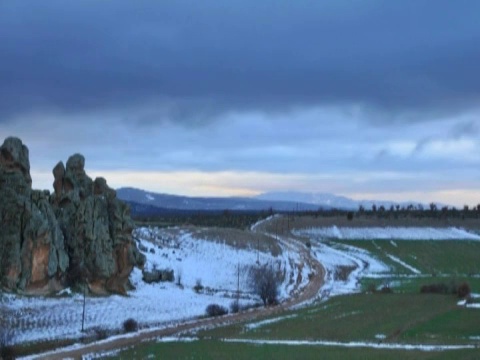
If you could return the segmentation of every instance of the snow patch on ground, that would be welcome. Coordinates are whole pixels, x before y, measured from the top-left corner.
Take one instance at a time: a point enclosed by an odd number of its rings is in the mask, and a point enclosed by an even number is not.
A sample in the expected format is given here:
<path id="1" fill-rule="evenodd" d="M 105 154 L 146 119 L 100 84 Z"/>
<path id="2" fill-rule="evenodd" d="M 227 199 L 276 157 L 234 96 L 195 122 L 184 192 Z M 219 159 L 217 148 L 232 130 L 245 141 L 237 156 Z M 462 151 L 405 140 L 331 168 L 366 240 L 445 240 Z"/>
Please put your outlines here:
<path id="1" fill-rule="evenodd" d="M 470 308 L 480 309 L 480 303 L 468 303 L 467 300 L 461 300 L 459 301 L 458 301 L 457 305 L 465 307 Z"/>
<path id="2" fill-rule="evenodd" d="M 347 342 L 325 341 L 287 340 L 264 340 L 242 339 L 223 339 L 224 342 L 233 343 L 240 343 L 262 345 L 277 345 L 300 346 L 326 346 L 352 348 L 371 348 L 380 349 L 403 350 L 430 351 L 461 350 L 462 349 L 475 349 L 476 345 L 433 345 L 388 343 L 368 342 Z"/>
<path id="3" fill-rule="evenodd" d="M 384 254 L 391 259 L 393 261 L 399 264 L 416 274 L 421 274 L 421 271 L 409 265 L 398 258 L 390 254 L 386 253 Z"/>
<path id="4" fill-rule="evenodd" d="M 324 267 L 326 271 L 325 279 L 325 283 L 321 290 L 320 298 L 326 298 L 338 295 L 354 293 L 359 291 L 359 282 L 360 278 L 369 276 L 384 275 L 390 272 L 390 268 L 385 264 L 371 255 L 368 251 L 351 246 L 334 242 L 325 243 L 316 239 L 311 239 L 311 252 Z M 337 278 L 337 271 L 343 267 L 349 267 L 353 269 L 346 279 L 342 280 Z"/>
<path id="5" fill-rule="evenodd" d="M 423 240 L 480 240 L 480 235 L 469 232 L 463 229 L 453 227 L 443 228 L 419 227 L 376 227 L 356 228 L 331 226 L 327 227 L 304 229 L 296 232 L 300 235 L 319 237 L 332 239 L 359 240 Z"/>
<path id="6" fill-rule="evenodd" d="M 358 292 L 360 288 L 359 283 L 362 278 L 384 278 L 392 276 L 391 269 L 384 263 L 375 257 L 369 252 L 351 245 L 343 244 L 341 240 L 389 240 L 392 246 L 398 247 L 396 241 L 411 240 L 480 240 L 480 236 L 461 229 L 452 227 L 446 228 L 404 227 L 385 227 L 353 228 L 332 226 L 328 227 L 294 230 L 295 235 L 309 238 L 312 245 L 312 253 L 325 268 L 326 272 L 325 279 L 325 284 L 322 288 L 319 297 L 325 299 L 331 296 Z M 405 275 L 405 277 L 422 277 L 421 271 L 389 253 L 383 253 L 390 259 L 411 271 L 414 275 Z M 338 274 L 343 268 L 348 267 L 352 270 L 347 279 L 339 278 Z M 374 246 L 381 250 L 379 246 L 373 241 Z M 469 304 L 470 307 L 476 307 L 476 304 Z"/>
<path id="7" fill-rule="evenodd" d="M 258 253 L 254 250 L 237 249 L 224 243 L 193 238 L 189 232 L 181 230 L 171 233 L 166 231 L 143 228 L 136 232 L 134 236 L 147 259 L 146 269 L 163 269 L 168 268 L 173 269 L 176 277 L 181 273 L 181 286 L 177 285 L 176 281 L 147 284 L 142 279 L 142 270 L 134 269 L 129 279 L 136 288 L 125 296 L 113 295 L 106 297 L 87 297 L 86 304 L 85 329 L 92 334 L 97 327 L 112 331 L 122 329 L 123 322 L 129 318 L 136 320 L 141 328 L 165 326 L 172 322 L 195 318 L 205 314 L 205 310 L 208 305 L 214 303 L 228 308 L 237 297 L 237 282 L 240 278 L 240 305 L 254 305 L 259 299 L 248 291 L 246 267 L 256 263 L 258 255 L 261 263 L 271 262 L 283 273 L 291 272 L 290 261 L 286 254 L 275 257 L 268 253 Z M 75 339 L 84 336 L 81 331 L 83 296 L 75 293 L 69 296 L 57 298 L 50 297 L 25 297 L 13 295 L 5 296 L 3 305 L 15 313 L 10 325 L 13 329 L 14 343 L 20 343 L 67 338 Z M 285 282 L 281 287 L 281 298 L 288 296 L 289 283 Z M 205 288 L 199 294 L 193 289 L 199 280 Z"/>
<path id="8" fill-rule="evenodd" d="M 164 337 L 156 339 L 158 340 L 155 341 L 159 343 L 178 342 L 194 342 L 199 340 L 199 338 L 195 337 Z"/>
<path id="9" fill-rule="evenodd" d="M 256 322 L 247 324 L 244 327 L 247 331 L 254 330 L 259 328 L 263 326 L 279 322 L 284 320 L 294 318 L 298 315 L 294 314 L 292 315 L 284 316 Z"/>

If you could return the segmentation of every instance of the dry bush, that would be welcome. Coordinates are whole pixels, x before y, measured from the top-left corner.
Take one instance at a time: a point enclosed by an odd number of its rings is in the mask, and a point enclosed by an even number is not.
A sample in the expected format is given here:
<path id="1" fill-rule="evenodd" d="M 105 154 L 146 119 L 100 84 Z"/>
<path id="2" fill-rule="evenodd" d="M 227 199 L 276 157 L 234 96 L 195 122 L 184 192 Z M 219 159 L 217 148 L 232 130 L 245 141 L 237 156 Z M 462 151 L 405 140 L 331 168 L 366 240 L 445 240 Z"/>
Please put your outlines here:
<path id="1" fill-rule="evenodd" d="M 128 318 L 130 319 L 125 320 L 123 324 L 123 328 L 125 333 L 136 332 L 138 329 L 138 325 L 137 321 L 132 318 Z"/>
<path id="2" fill-rule="evenodd" d="M 240 305 L 238 301 L 239 300 L 237 300 L 233 301 L 230 305 L 230 312 L 233 313 L 238 313 L 240 310 Z"/>
<path id="3" fill-rule="evenodd" d="M 421 286 L 420 291 L 422 293 L 445 294 L 449 293 L 449 287 L 444 283 L 437 283 L 435 284 L 430 284 Z"/>
<path id="4" fill-rule="evenodd" d="M 470 285 L 468 283 L 464 282 L 457 287 L 457 294 L 459 298 L 466 298 L 470 295 L 471 291 Z"/>
<path id="5" fill-rule="evenodd" d="M 393 289 L 389 286 L 384 285 L 379 291 L 380 293 L 385 294 L 389 294 L 393 293 Z"/>
<path id="6" fill-rule="evenodd" d="M 248 283 L 252 291 L 260 297 L 264 305 L 265 306 L 278 304 L 278 299 L 279 287 L 281 283 L 281 278 L 280 273 L 276 272 L 273 265 L 266 263 L 268 264 L 251 266 L 248 271 Z"/>
<path id="7" fill-rule="evenodd" d="M 94 330 L 96 340 L 103 340 L 107 338 L 108 338 L 109 332 L 106 328 L 98 326 L 100 327 L 97 327 L 93 328 L 93 332 Z"/>
<path id="8" fill-rule="evenodd" d="M 420 290 L 421 293 L 426 293 L 447 294 L 456 294 L 460 298 L 465 298 L 469 296 L 471 292 L 470 286 L 467 282 L 463 282 L 459 284 L 453 279 L 449 285 L 443 283 L 439 283 L 433 284 L 423 285 Z"/>
<path id="9" fill-rule="evenodd" d="M 197 293 L 201 292 L 204 288 L 204 285 L 203 287 L 201 279 L 197 279 L 196 282 L 195 286 L 193 288 L 196 293 Z"/>
<path id="10" fill-rule="evenodd" d="M 211 304 L 207 306 L 206 311 L 207 316 L 212 317 L 226 315 L 228 312 L 228 310 L 224 307 L 220 305 L 216 304 Z"/>

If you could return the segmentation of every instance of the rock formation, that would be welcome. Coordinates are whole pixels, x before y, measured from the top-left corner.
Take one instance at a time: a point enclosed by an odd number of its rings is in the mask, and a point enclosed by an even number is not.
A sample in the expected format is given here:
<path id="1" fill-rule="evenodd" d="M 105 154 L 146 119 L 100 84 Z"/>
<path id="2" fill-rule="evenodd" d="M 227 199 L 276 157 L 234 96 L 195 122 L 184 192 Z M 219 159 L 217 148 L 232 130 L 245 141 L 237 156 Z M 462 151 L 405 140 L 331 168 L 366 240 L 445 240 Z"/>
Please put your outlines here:
<path id="1" fill-rule="evenodd" d="M 0 280 L 3 288 L 14 291 L 22 291 L 28 293 L 49 292 L 57 290 L 73 282 L 86 280 L 91 291 L 98 293 L 109 292 L 125 293 L 129 286 L 128 277 L 134 266 L 143 266 L 145 259 L 138 251 L 131 235 L 133 225 L 128 206 L 117 199 L 115 191 L 107 186 L 105 179 L 99 177 L 93 181 L 84 171 L 85 158 L 78 154 L 71 156 L 64 167 L 62 162 L 58 163 L 53 170 L 54 180 L 54 192 L 51 196 L 48 191 L 32 190 L 28 149 L 18 138 L 7 138 L 0 148 Z"/>

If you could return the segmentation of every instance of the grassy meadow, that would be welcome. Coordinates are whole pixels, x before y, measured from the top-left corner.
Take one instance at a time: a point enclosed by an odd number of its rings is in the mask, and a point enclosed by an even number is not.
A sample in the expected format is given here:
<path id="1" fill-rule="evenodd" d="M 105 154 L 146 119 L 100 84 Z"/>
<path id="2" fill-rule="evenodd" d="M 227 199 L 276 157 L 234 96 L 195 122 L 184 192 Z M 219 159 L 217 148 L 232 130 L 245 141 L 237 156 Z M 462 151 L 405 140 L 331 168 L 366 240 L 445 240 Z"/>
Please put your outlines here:
<path id="1" fill-rule="evenodd" d="M 305 308 L 288 312 L 273 317 L 272 321 L 225 326 L 186 335 L 196 338 L 190 342 L 147 342 L 119 353 L 114 357 L 144 359 L 156 357 L 186 359 L 223 359 L 227 358 L 244 359 L 260 358 L 265 359 L 406 359 L 480 359 L 480 309 L 458 306 L 459 297 L 455 294 L 449 293 L 442 294 L 420 293 L 421 285 L 444 283 L 450 288 L 464 282 L 469 284 L 473 293 L 480 293 L 480 241 L 458 241 L 352 240 L 348 241 L 332 240 L 329 245 L 339 246 L 348 245 L 365 249 L 391 267 L 391 274 L 385 278 L 362 278 L 360 293 L 334 297 L 324 301 L 320 301 Z M 406 349 L 408 345 L 445 346 L 470 346 L 475 348 L 451 350 L 426 349 Z M 422 273 L 418 275 L 385 255 L 390 254 L 418 270 Z M 373 287 L 378 289 L 385 285 L 391 289 L 392 293 L 372 292 Z M 371 348 L 372 344 L 397 346 L 397 349 Z M 357 344 L 353 342 L 368 343 L 368 347 Z M 294 343 L 287 345 L 281 341 L 289 341 Z M 269 344 L 253 342 L 272 341 Z M 254 343 L 244 343 L 239 341 L 251 341 Z"/>

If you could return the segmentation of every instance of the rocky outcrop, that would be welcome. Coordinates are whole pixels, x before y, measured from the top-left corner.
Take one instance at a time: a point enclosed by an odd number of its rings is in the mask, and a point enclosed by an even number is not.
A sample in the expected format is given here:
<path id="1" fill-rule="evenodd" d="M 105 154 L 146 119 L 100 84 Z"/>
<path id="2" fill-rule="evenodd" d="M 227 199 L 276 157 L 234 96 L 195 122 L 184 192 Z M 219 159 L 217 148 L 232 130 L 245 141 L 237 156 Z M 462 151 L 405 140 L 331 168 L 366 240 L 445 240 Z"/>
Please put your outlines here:
<path id="1" fill-rule="evenodd" d="M 3 287 L 12 290 L 53 290 L 61 287 L 62 279 L 70 263 L 64 246 L 65 240 L 49 201 L 49 192 L 31 190 L 31 183 L 29 157 L 28 148 L 17 138 L 7 138 L 0 148 L 0 277 Z"/>
<path id="2" fill-rule="evenodd" d="M 133 224 L 127 205 L 117 199 L 115 191 L 109 188 L 104 178 L 98 178 L 93 181 L 84 171 L 85 159 L 78 153 L 69 158 L 65 167 L 62 162 L 58 163 L 53 170 L 54 180 L 54 192 L 31 190 L 31 182 L 28 149 L 18 138 L 7 138 L 0 149 L 0 277 L 3 288 L 28 292 L 47 292 L 59 289 L 69 283 L 86 279 L 92 292 L 111 292 L 124 293 L 128 288 L 128 277 L 134 266 L 142 267 L 145 259 L 138 251 L 132 237 Z"/>

